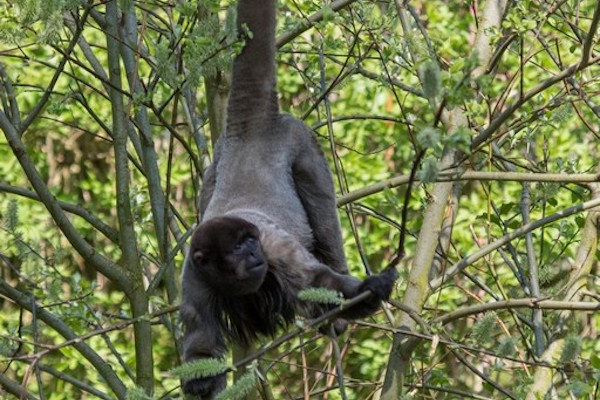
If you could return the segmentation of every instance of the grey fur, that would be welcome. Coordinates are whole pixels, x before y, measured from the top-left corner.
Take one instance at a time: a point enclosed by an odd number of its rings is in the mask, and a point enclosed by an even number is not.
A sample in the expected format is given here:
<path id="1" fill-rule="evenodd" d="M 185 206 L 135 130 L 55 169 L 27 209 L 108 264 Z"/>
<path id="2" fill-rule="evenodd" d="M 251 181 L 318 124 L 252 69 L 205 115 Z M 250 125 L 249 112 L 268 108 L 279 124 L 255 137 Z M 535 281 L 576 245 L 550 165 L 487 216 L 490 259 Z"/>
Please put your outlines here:
<path id="1" fill-rule="evenodd" d="M 246 23 L 254 35 L 234 62 L 231 94 L 229 102 L 227 128 L 216 145 L 213 163 L 205 173 L 200 202 L 202 221 L 194 235 L 183 273 L 181 316 L 185 327 L 184 342 L 184 361 L 205 357 L 222 357 L 226 349 L 226 339 L 246 343 L 259 334 L 273 334 L 278 327 L 290 322 L 298 305 L 297 292 L 306 287 L 325 287 L 340 291 L 347 299 L 365 290 L 371 290 L 375 296 L 345 313 L 342 318 L 359 318 L 376 311 L 381 300 L 389 297 L 396 275 L 395 270 L 390 270 L 361 282 L 348 274 L 336 205 L 332 176 L 323 154 L 304 123 L 290 116 L 279 113 L 276 98 L 274 60 L 275 0 L 238 0 L 238 27 Z M 262 285 L 256 291 L 253 283 L 235 277 L 234 273 L 255 258 L 257 252 L 250 248 L 239 254 L 233 249 L 256 231 L 267 271 Z M 197 379 L 185 383 L 184 392 L 211 398 L 225 386 L 225 376 Z M 214 285 L 211 280 L 217 272 L 223 278 Z M 232 295 L 239 290 L 245 295 Z"/>

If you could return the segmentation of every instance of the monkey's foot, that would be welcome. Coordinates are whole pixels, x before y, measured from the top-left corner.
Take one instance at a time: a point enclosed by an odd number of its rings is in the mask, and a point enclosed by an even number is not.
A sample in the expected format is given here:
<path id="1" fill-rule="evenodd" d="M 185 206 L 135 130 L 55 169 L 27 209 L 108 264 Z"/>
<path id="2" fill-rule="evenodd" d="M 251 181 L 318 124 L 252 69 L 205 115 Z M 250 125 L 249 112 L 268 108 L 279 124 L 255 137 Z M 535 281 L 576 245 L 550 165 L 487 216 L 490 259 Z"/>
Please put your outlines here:
<path id="1" fill-rule="evenodd" d="M 392 289 L 393 291 L 394 284 L 398 276 L 397 270 L 393 267 L 389 267 L 379 274 L 371 276 L 364 280 L 358 289 L 358 293 L 368 290 L 374 294 L 360 305 L 362 309 L 359 313 L 363 314 L 370 314 L 374 312 L 379 308 L 381 301 L 385 301 L 389 299 Z"/>
<path id="2" fill-rule="evenodd" d="M 203 399 L 211 399 L 218 393 L 224 389 L 226 385 L 226 374 L 221 374 L 213 377 L 198 378 L 190 380 L 184 383 L 183 388 L 183 392 L 188 395 L 200 396 Z"/>
<path id="3" fill-rule="evenodd" d="M 377 275 L 372 276 L 366 279 L 361 285 L 359 292 L 366 290 L 370 290 L 378 299 L 383 301 L 389 299 L 392 290 L 395 282 L 398 276 L 397 270 L 393 267 L 387 267 L 384 271 Z"/>

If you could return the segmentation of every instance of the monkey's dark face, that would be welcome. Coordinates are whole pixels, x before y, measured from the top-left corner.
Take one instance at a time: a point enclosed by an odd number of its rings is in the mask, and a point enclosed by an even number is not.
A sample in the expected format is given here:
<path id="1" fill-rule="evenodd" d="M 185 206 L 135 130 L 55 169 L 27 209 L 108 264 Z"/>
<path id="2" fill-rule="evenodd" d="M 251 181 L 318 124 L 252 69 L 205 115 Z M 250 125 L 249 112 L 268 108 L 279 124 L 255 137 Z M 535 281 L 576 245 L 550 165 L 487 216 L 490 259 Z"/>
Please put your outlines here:
<path id="1" fill-rule="evenodd" d="M 268 266 L 263 254 L 259 239 L 259 232 L 256 226 L 240 218 L 228 217 L 217 217 L 202 223 L 196 230 L 193 236 L 190 250 L 195 268 L 206 284 L 223 296 L 237 296 L 257 292 L 264 280 Z"/>

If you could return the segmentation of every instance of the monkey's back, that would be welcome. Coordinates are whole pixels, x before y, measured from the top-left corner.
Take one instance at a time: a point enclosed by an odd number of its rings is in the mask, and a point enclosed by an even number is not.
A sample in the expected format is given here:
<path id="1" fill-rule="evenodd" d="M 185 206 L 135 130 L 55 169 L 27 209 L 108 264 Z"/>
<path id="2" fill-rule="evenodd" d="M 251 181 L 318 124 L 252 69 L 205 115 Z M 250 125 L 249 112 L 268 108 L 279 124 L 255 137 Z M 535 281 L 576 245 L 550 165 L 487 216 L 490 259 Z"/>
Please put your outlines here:
<path id="1" fill-rule="evenodd" d="M 216 181 L 214 191 L 203 216 L 203 220 L 227 214 L 233 214 L 237 211 L 251 210 L 259 212 L 266 216 L 274 223 L 294 236 L 308 249 L 312 246 L 313 238 L 307 215 L 298 195 L 293 173 L 293 163 L 299 153 L 305 151 L 307 146 L 314 146 L 310 131 L 302 122 L 288 115 L 279 114 L 273 123 L 272 128 L 236 136 L 226 134 L 219 139 L 219 154 L 216 160 Z"/>

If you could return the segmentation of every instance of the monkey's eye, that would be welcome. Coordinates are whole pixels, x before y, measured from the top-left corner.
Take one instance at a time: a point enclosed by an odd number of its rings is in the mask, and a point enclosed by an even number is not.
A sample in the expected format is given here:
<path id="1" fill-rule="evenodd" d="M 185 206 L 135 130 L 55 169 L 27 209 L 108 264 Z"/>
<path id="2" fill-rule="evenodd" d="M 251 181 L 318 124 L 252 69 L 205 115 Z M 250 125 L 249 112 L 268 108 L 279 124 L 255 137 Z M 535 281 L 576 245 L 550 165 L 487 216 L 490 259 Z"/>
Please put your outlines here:
<path id="1" fill-rule="evenodd" d="M 235 244 L 234 249 L 234 251 L 238 252 L 241 251 L 246 248 L 251 248 L 255 246 L 256 244 L 257 239 L 251 236 L 246 236 L 242 238 Z"/>

